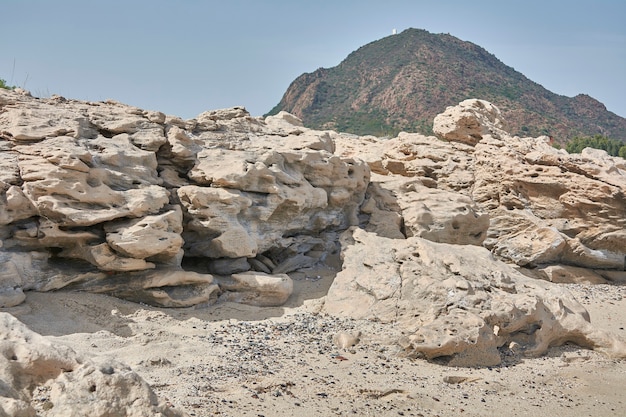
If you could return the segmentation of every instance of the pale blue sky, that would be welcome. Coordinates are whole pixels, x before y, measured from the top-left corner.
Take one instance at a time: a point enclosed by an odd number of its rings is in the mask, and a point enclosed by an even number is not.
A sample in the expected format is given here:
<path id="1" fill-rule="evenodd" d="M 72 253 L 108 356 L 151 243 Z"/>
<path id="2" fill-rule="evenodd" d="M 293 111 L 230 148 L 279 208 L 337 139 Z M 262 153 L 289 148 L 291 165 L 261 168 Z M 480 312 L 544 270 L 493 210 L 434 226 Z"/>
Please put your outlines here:
<path id="1" fill-rule="evenodd" d="M 480 45 L 502 61 L 553 92 L 569 96 L 586 93 L 604 103 L 609 110 L 626 118 L 626 0 L 527 0 L 523 1 L 391 0 L 382 1 L 274 0 L 167 1 L 163 0 L 3 0 L 0 45 L 0 77 L 39 96 L 58 94 L 71 98 L 97 101 L 111 98 L 143 108 L 191 118 L 206 110 L 243 105 L 254 115 L 262 115 L 278 103 L 289 84 L 300 74 L 335 65 L 360 46 L 411 27 L 451 35 Z"/>

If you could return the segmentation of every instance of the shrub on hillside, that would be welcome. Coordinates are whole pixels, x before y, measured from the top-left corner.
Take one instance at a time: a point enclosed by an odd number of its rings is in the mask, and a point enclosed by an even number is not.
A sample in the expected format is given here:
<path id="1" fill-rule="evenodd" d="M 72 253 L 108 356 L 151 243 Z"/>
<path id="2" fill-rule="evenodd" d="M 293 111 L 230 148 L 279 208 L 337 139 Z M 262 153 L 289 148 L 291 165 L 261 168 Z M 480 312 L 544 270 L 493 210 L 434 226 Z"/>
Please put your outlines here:
<path id="1" fill-rule="evenodd" d="M 4 79 L 0 79 L 0 88 L 7 89 L 13 89 L 16 87 L 7 85 L 5 80 Z"/>

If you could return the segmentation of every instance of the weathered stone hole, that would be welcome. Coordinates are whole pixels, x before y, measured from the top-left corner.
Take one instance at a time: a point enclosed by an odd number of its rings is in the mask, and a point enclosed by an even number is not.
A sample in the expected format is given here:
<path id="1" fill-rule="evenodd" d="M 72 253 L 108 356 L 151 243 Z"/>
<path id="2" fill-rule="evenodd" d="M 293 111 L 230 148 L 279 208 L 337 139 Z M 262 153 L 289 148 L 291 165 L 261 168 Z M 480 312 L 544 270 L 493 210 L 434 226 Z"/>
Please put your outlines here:
<path id="1" fill-rule="evenodd" d="M 49 247 L 48 250 L 49 254 L 53 257 L 57 256 L 58 254 L 62 252 L 63 248 L 57 247 Z"/>
<path id="2" fill-rule="evenodd" d="M 210 260 L 209 258 L 204 257 L 184 256 L 181 263 L 181 267 L 185 270 L 200 273 L 207 273 Z"/>
<path id="3" fill-rule="evenodd" d="M 98 133 L 106 138 L 113 138 L 117 133 L 114 132 L 108 129 L 102 128 L 98 128 Z"/>
<path id="4" fill-rule="evenodd" d="M 401 217 L 400 222 L 400 231 L 402 235 L 406 238 L 410 237 L 409 236 L 409 232 L 406 226 L 404 217 Z"/>
<path id="5" fill-rule="evenodd" d="M 86 261 L 81 259 L 76 259 L 57 256 L 64 250 L 60 248 L 49 248 L 48 250 L 51 255 L 48 261 L 48 265 L 53 268 L 66 271 L 69 274 L 75 274 L 93 272 L 99 271 L 97 267 Z"/>

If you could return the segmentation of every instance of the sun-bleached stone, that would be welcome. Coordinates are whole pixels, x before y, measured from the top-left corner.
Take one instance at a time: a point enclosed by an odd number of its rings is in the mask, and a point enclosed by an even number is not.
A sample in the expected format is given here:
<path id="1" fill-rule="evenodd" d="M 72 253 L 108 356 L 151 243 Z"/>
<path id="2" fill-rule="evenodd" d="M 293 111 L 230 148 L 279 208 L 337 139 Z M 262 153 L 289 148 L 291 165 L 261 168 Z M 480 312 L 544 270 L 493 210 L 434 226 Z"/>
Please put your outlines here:
<path id="1" fill-rule="evenodd" d="M 44 100 L 6 90 L 0 91 L 3 110 L 0 116 L 0 252 L 0 262 L 14 278 L 2 282 L 6 303 L 18 303 L 20 292 L 28 289 L 49 290 L 71 286 L 169 306 L 203 304 L 215 299 L 219 287 L 203 278 L 197 283 L 171 282 L 168 289 L 148 283 L 141 273 L 184 279 L 183 258 L 202 259 L 206 265 L 215 260 L 242 259 L 250 270 L 247 260 L 266 259 L 278 272 L 309 266 L 324 259 L 323 251 L 334 245 L 319 238 L 357 223 L 369 176 L 369 167 L 358 159 L 336 157 L 331 133 L 306 129 L 294 116 L 284 114 L 264 120 L 252 117 L 243 107 L 203 112 L 197 118 L 186 120 L 108 100 L 104 102 L 84 102 L 56 96 Z M 45 260 L 40 269 L 33 268 L 37 256 Z M 105 278 L 116 286 L 98 284 Z"/>
<path id="2" fill-rule="evenodd" d="M 28 290 L 49 291 L 65 288 L 103 293 L 163 307 L 204 306 L 222 300 L 274 306 L 286 302 L 294 286 L 287 273 L 300 272 L 325 262 L 339 271 L 326 300 L 326 312 L 393 323 L 406 332 L 395 339 L 407 355 L 447 359 L 451 365 L 498 364 L 498 348 L 512 342 L 527 354 L 542 354 L 550 345 L 571 342 L 621 355 L 619 340 L 590 329 L 587 312 L 554 282 L 582 275 L 623 283 L 626 252 L 626 162 L 590 148 L 575 156 L 551 147 L 548 137 L 518 138 L 505 133 L 498 108 L 486 101 L 470 99 L 448 109 L 434 121 L 435 137 L 406 132 L 389 139 L 312 130 L 287 112 L 264 118 L 253 117 L 242 107 L 208 111 L 188 120 L 115 102 L 85 102 L 58 97 L 38 100 L 25 93 L 0 90 L 0 305 L 16 305 Z"/>
<path id="3" fill-rule="evenodd" d="M 126 365 L 100 358 L 91 359 L 77 353 L 67 346 L 56 344 L 29 329 L 8 313 L 0 313 L 0 407 L 0 415 L 10 417 L 27 417 L 39 415 L 37 410 L 46 409 L 46 415 L 51 417 L 87 415 L 95 417 L 102 417 L 116 415 L 132 417 L 150 416 L 175 417 L 183 417 L 184 413 L 171 408 L 163 401 L 159 400 L 148 384 Z M 39 391 L 48 393 L 44 400 L 36 395 Z"/>
<path id="4" fill-rule="evenodd" d="M 489 135 L 495 138 L 499 138 L 506 135 L 506 131 L 502 130 L 503 124 L 500 111 L 496 106 L 484 100 L 474 99 L 469 99 L 460 103 L 456 106 L 450 106 L 442 113 L 436 116 L 434 120 L 433 131 L 439 138 L 451 141 L 456 141 L 471 145 L 477 144 L 484 136 Z"/>
<path id="5" fill-rule="evenodd" d="M 176 205 L 175 208 L 162 214 L 145 216 L 139 219 L 127 220 L 120 222 L 105 225 L 106 240 L 113 250 L 127 257 L 144 259 L 156 256 L 168 258 L 176 256 L 183 245 L 182 232 L 182 210 Z"/>
<path id="6" fill-rule="evenodd" d="M 551 346 L 570 341 L 586 347 L 599 349 L 618 357 L 626 357 L 626 344 L 616 337 L 595 329 L 590 323 L 588 313 L 567 291 L 554 285 L 524 276 L 509 265 L 496 261 L 486 249 L 471 245 L 453 245 L 433 242 L 417 237 L 406 239 L 388 239 L 356 228 L 345 233 L 342 240 L 344 266 L 330 288 L 324 307 L 327 313 L 394 324 L 398 328 L 397 341 L 408 356 L 444 360 L 449 366 L 488 366 L 500 364 L 501 358 L 497 348 L 513 342 L 518 343 L 525 354 L 531 356 L 543 354 Z"/>
<path id="7" fill-rule="evenodd" d="M 220 279 L 220 286 L 225 292 L 219 297 L 223 301 L 227 301 L 259 306 L 279 306 L 285 303 L 293 291 L 293 281 L 287 274 L 276 274 L 270 275 L 258 272 L 250 271 L 247 272 L 232 274 L 229 279 L 225 278 Z"/>

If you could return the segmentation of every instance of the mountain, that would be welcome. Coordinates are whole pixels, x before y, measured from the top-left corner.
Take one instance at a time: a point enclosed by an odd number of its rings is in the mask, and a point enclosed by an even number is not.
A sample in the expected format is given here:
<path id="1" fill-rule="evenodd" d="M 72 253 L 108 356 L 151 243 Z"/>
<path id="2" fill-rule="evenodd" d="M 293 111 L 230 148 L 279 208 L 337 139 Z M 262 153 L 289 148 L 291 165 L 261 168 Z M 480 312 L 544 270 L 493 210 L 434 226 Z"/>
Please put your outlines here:
<path id="1" fill-rule="evenodd" d="M 514 135 L 525 136 L 551 135 L 558 142 L 563 143 L 578 135 L 589 136 L 599 134 L 626 141 L 626 119 L 608 111 L 602 103 L 583 93 L 572 98 L 553 93 L 503 63 L 485 49 L 447 34 L 434 34 L 418 29 L 408 29 L 399 34 L 386 37 L 359 48 L 337 66 L 329 69 L 320 68 L 313 72 L 301 75 L 289 86 L 282 99 L 267 115 L 274 115 L 283 109 L 301 118 L 309 128 L 330 129 L 363 135 L 392 136 L 402 131 L 430 134 L 434 116 L 468 98 L 484 99 L 498 106 L 508 124 L 505 128 Z"/>

